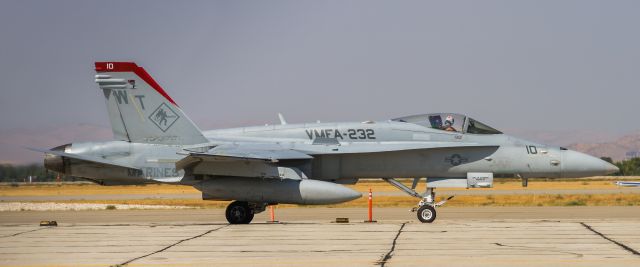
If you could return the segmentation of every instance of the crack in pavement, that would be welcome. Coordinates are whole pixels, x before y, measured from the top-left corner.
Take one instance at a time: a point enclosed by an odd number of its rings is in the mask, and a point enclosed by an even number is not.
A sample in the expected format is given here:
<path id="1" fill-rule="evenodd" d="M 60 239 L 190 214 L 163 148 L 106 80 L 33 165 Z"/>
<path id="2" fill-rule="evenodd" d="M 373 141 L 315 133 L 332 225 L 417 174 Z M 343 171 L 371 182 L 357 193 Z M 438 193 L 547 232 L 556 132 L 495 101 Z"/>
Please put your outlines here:
<path id="1" fill-rule="evenodd" d="M 0 236 L 0 238 L 3 238 L 16 236 L 27 233 L 38 231 L 50 228 L 52 227 L 42 227 L 44 228 L 40 228 L 26 231 L 20 232 L 13 234 L 2 236 Z"/>
<path id="2" fill-rule="evenodd" d="M 559 250 L 544 248 L 536 247 L 520 246 L 512 245 L 508 245 L 500 243 L 493 243 L 494 245 L 502 247 L 516 248 L 520 248 L 535 251 L 539 251 L 554 252 L 572 255 L 574 255 L 578 258 L 580 258 L 584 256 L 583 254 L 572 252 Z"/>
<path id="3" fill-rule="evenodd" d="M 389 260 L 393 257 L 393 253 L 395 249 L 397 241 L 397 240 L 402 232 L 402 231 L 406 224 L 406 223 L 407 222 L 403 223 L 402 224 L 393 240 L 391 248 L 376 264 L 382 266 L 380 267 L 384 267 L 388 260 Z"/>
<path id="4" fill-rule="evenodd" d="M 602 232 L 597 231 L 590 226 L 583 222 L 579 223 L 587 229 L 596 234 L 604 239 L 609 241 L 617 245 L 636 256 L 640 256 L 640 252 L 639 252 L 628 246 L 624 244 L 614 240 L 608 237 L 601 233 Z"/>
<path id="5" fill-rule="evenodd" d="M 225 225 L 217 228 L 211 229 L 201 234 L 188 238 L 180 240 L 172 244 L 161 249 L 145 255 L 134 258 L 119 264 L 113 265 L 114 266 L 125 266 L 134 261 L 153 255 L 164 251 L 170 248 L 180 244 L 184 242 L 198 238 L 206 235 L 212 232 L 219 230 L 228 226 L 230 225 Z"/>

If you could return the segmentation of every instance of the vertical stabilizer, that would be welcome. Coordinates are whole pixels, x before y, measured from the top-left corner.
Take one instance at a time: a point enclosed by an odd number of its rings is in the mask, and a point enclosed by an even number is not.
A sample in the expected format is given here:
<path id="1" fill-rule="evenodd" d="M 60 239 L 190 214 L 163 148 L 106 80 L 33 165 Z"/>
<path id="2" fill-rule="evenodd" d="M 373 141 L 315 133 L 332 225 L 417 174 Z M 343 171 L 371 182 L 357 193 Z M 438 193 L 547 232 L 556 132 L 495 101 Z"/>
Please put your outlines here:
<path id="1" fill-rule="evenodd" d="M 175 102 L 145 70 L 132 62 L 95 62 L 95 69 L 97 73 L 95 80 L 104 93 L 109 115 L 115 138 L 132 142 L 174 145 L 190 145 L 208 142 L 196 125 L 185 115 Z"/>

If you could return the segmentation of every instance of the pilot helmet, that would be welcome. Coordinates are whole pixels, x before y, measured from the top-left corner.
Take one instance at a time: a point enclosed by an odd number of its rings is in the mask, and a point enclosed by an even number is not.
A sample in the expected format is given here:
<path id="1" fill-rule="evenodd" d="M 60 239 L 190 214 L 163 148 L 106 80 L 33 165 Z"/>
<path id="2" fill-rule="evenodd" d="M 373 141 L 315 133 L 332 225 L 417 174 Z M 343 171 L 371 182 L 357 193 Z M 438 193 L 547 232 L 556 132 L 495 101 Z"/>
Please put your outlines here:
<path id="1" fill-rule="evenodd" d="M 454 120 L 453 116 L 449 115 L 448 115 L 445 120 L 445 123 L 444 124 L 448 126 L 452 126 L 454 124 Z"/>

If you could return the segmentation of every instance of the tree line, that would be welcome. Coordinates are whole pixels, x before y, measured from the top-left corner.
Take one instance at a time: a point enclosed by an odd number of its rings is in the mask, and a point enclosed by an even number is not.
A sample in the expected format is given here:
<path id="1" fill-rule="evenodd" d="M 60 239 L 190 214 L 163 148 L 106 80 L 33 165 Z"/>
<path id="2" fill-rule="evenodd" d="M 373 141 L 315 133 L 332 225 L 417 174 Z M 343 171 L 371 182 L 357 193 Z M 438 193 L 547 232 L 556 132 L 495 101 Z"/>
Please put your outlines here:
<path id="1" fill-rule="evenodd" d="M 637 157 L 626 160 L 620 161 L 613 163 L 613 161 L 608 157 L 603 157 L 602 159 L 611 163 L 612 163 L 617 166 L 620 170 L 618 173 L 612 175 L 619 176 L 640 176 L 640 158 Z"/>
<path id="2" fill-rule="evenodd" d="M 31 176 L 33 182 L 50 182 L 54 181 L 58 178 L 58 174 L 54 172 L 46 170 L 42 164 L 34 163 L 35 164 L 22 165 L 0 164 L 0 182 L 28 182 L 28 177 Z M 75 181 L 76 178 L 60 175 L 60 181 Z"/>

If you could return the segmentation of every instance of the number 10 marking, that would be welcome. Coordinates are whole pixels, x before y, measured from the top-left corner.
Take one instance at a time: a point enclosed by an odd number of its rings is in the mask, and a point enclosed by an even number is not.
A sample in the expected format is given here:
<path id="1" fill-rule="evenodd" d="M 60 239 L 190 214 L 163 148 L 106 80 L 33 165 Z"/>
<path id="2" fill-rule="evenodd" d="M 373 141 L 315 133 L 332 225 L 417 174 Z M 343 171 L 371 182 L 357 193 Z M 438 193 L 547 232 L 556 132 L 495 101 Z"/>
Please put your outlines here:
<path id="1" fill-rule="evenodd" d="M 537 154 L 537 150 L 536 146 L 526 146 L 527 154 Z"/>

